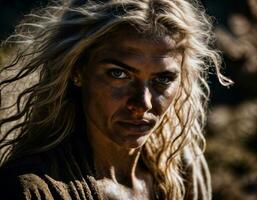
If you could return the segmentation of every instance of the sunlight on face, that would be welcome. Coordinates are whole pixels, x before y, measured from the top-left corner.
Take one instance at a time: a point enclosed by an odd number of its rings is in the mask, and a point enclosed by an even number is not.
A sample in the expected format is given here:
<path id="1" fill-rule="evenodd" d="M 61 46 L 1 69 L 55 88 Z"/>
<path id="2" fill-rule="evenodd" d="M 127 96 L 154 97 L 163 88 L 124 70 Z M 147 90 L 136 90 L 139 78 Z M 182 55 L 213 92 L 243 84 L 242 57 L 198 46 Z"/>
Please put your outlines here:
<path id="1" fill-rule="evenodd" d="M 82 81 L 83 107 L 86 119 L 88 134 L 101 140 L 105 140 L 129 148 L 136 148 L 142 146 L 148 137 L 160 123 L 166 111 L 171 104 L 178 90 L 180 83 L 181 64 L 182 56 L 172 48 L 169 37 L 149 38 L 129 30 L 129 34 L 121 34 L 113 39 L 103 43 L 100 50 L 93 53 L 92 57 L 83 72 Z"/>

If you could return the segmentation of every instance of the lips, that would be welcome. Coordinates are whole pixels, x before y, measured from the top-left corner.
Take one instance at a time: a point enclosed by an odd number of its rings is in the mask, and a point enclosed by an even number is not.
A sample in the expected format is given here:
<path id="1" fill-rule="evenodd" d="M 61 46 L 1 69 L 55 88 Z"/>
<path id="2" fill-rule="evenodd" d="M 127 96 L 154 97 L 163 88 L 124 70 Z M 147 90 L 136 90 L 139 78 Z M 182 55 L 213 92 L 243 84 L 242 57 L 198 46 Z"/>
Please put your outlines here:
<path id="1" fill-rule="evenodd" d="M 130 131 L 135 132 L 135 135 L 137 132 L 142 133 L 147 133 L 151 130 L 152 130 L 155 125 L 155 122 L 153 121 L 135 120 L 137 121 L 123 121 L 119 122 L 119 125 L 126 129 Z"/>

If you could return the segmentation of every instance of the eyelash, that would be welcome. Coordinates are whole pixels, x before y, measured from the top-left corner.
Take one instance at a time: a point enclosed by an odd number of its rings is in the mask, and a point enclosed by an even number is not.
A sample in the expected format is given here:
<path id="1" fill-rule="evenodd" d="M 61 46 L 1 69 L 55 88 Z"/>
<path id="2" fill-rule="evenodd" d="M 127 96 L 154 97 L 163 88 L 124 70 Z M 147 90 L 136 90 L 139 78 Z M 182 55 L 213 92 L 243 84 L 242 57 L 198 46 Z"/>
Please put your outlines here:
<path id="1" fill-rule="evenodd" d="M 161 75 L 163 76 L 159 76 L 153 79 L 153 82 L 159 85 L 167 86 L 168 85 L 174 80 L 174 77 L 169 76 L 165 75 Z M 165 80 L 161 80 L 159 79 L 164 78 L 167 80 L 163 81 Z"/>
<path id="2" fill-rule="evenodd" d="M 111 69 L 110 69 L 107 71 L 108 75 L 115 79 L 125 79 L 129 78 L 128 73 L 125 71 L 121 69 L 115 68 Z M 118 77 L 120 76 L 114 73 L 118 73 L 117 72 L 122 74 L 122 77 Z"/>
<path id="3" fill-rule="evenodd" d="M 107 74 L 111 77 L 118 80 L 122 80 L 127 79 L 129 78 L 129 74 L 125 71 L 119 68 L 112 68 L 107 71 Z M 174 77 L 167 75 L 161 75 L 156 77 L 151 81 L 155 84 L 161 86 L 168 86 L 174 79 L 175 81 L 175 77 Z M 120 73 L 120 76 L 116 74 L 114 73 Z M 164 79 L 162 78 L 166 79 L 165 81 L 160 79 Z"/>

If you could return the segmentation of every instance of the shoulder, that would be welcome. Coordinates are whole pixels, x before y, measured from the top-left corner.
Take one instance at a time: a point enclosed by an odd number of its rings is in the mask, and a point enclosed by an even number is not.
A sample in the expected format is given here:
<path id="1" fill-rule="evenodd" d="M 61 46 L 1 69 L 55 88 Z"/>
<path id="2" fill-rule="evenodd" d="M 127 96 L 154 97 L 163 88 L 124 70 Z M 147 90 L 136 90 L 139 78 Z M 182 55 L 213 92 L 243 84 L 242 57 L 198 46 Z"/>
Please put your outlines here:
<path id="1" fill-rule="evenodd" d="M 36 155 L 9 162 L 0 168 L 0 199 L 7 194 L 7 200 L 13 200 L 17 199 L 20 200 L 34 200 L 45 199 L 49 200 L 54 199 L 71 199 L 71 196 L 78 200 L 80 195 L 91 199 L 95 196 L 101 196 L 96 186 L 94 177 L 93 177 L 88 164 L 87 158 L 85 158 L 83 150 L 74 150 L 67 145 L 63 146 L 60 146 L 48 151 L 36 154 Z M 19 198 L 15 195 L 18 194 Z"/>
<path id="2" fill-rule="evenodd" d="M 40 199 L 40 194 L 48 195 L 49 197 L 51 195 L 46 182 L 44 181 L 43 176 L 45 169 L 44 163 L 42 161 L 39 156 L 33 156 L 9 162 L 0 168 L 0 198 L 7 199 Z M 35 198 L 32 196 L 35 195 Z"/>

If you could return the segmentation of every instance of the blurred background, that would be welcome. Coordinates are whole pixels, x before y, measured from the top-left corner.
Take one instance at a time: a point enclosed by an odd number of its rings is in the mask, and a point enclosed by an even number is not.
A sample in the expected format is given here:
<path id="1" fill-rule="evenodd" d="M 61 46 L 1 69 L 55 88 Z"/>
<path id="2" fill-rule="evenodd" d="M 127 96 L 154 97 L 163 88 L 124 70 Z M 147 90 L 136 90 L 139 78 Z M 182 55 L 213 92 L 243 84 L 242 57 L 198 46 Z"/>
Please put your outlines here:
<path id="1" fill-rule="evenodd" d="M 211 89 L 211 94 L 210 107 L 206 131 L 207 145 L 206 153 L 212 175 L 213 195 L 214 200 L 257 200 L 257 0 L 201 0 L 208 14 L 214 17 L 215 32 L 217 39 L 217 46 L 223 53 L 223 73 L 229 77 L 235 82 L 234 86 L 227 88 L 221 86 L 218 82 L 215 75 L 210 74 L 210 78 L 209 82 Z M 23 15 L 29 13 L 32 8 L 45 6 L 49 0 L 0 0 L 0 41 L 2 41 L 11 34 L 13 33 L 15 25 L 21 20 Z M 8 54 L 9 50 L 3 47 L 0 50 L 0 62 Z"/>

